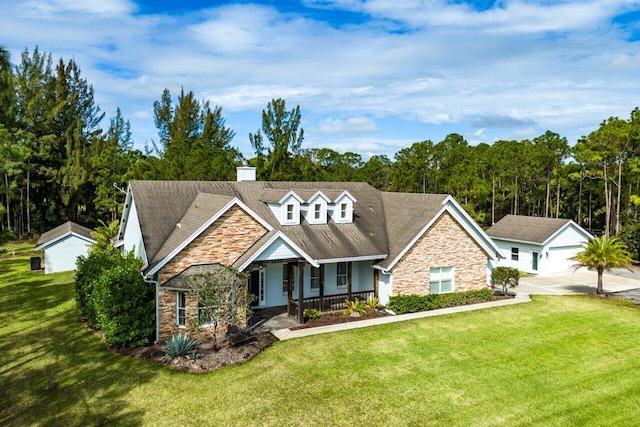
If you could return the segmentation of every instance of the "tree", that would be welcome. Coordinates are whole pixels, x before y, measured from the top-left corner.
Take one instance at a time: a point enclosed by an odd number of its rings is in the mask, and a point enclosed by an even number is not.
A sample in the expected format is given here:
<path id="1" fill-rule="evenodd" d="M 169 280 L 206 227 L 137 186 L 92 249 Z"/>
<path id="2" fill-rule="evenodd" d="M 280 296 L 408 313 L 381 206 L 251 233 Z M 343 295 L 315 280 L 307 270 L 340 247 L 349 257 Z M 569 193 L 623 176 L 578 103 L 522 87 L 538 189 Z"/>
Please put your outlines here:
<path id="1" fill-rule="evenodd" d="M 608 238 L 604 235 L 599 237 L 595 237 L 589 240 L 582 251 L 570 259 L 576 262 L 575 270 L 581 267 L 585 267 L 593 269 L 597 271 L 597 287 L 596 294 L 603 294 L 603 283 L 602 278 L 604 271 L 614 268 L 629 268 L 632 262 L 632 260 L 625 244 L 616 237 Z"/>
<path id="2" fill-rule="evenodd" d="M 196 322 L 199 327 L 209 322 L 212 327 L 214 351 L 218 349 L 217 333 L 220 325 L 229 325 L 238 321 L 246 321 L 251 312 L 250 307 L 253 296 L 248 293 L 247 286 L 248 274 L 239 272 L 231 267 L 221 266 L 212 272 L 189 276 L 188 280 L 192 292 L 198 297 L 198 318 Z"/>
<path id="3" fill-rule="evenodd" d="M 267 109 L 262 111 L 262 131 L 258 130 L 255 134 L 249 134 L 250 141 L 258 160 L 259 173 L 263 179 L 282 181 L 291 180 L 296 180 L 300 173 L 298 169 L 294 167 L 294 159 L 300 155 L 301 145 L 304 139 L 304 131 L 300 126 L 301 117 L 299 105 L 290 111 L 286 110 L 285 99 L 274 99 L 267 105 Z M 262 132 L 269 142 L 271 147 L 267 149 L 266 157 L 264 153 L 264 146 Z"/>
<path id="4" fill-rule="evenodd" d="M 517 287 L 519 283 L 520 273 L 518 269 L 507 267 L 497 267 L 492 270 L 491 277 L 491 284 L 495 287 L 501 287 L 503 295 L 508 295 L 508 290 Z"/>
<path id="5" fill-rule="evenodd" d="M 204 102 L 198 101 L 192 91 L 187 93 L 182 88 L 177 104 L 174 108 L 169 90 L 165 89 L 160 100 L 154 103 L 155 122 L 160 140 L 159 146 L 155 146 L 155 150 L 165 165 L 165 179 L 214 180 L 230 180 L 234 178 L 236 164 L 240 164 L 242 157 L 239 151 L 229 145 L 236 133 L 225 125 L 226 121 L 222 116 L 222 107 L 216 106 L 212 109 L 208 101 Z"/>

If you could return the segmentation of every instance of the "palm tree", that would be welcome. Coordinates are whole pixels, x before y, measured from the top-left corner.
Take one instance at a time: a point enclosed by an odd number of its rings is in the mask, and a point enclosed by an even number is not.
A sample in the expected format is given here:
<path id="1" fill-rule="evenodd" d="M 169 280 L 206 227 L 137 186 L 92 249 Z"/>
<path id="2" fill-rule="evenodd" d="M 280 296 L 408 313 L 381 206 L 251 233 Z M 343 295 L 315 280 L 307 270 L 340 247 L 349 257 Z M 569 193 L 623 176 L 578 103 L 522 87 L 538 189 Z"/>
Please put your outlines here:
<path id="1" fill-rule="evenodd" d="M 603 294 L 603 282 L 602 280 L 603 272 L 612 268 L 629 268 L 632 262 L 632 260 L 625 244 L 616 237 L 612 237 L 607 239 L 605 235 L 593 238 L 589 240 L 582 251 L 570 259 L 576 262 L 575 270 L 581 267 L 586 267 L 596 270 L 598 275 L 596 294 Z"/>

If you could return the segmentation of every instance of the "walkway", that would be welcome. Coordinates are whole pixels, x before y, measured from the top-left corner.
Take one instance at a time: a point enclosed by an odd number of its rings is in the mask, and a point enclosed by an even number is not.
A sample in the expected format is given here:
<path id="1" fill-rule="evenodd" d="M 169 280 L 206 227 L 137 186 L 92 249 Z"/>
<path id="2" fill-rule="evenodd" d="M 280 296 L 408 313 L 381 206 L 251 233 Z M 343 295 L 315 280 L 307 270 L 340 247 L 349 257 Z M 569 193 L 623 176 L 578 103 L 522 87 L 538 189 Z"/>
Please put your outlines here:
<path id="1" fill-rule="evenodd" d="M 353 329 L 385 324 L 422 318 L 464 312 L 523 303 L 531 301 L 529 295 L 519 294 L 515 298 L 462 306 L 427 311 L 365 320 L 318 327 L 305 329 L 291 330 L 287 328 L 271 331 L 278 339 L 283 340 L 297 338 L 319 334 Z"/>

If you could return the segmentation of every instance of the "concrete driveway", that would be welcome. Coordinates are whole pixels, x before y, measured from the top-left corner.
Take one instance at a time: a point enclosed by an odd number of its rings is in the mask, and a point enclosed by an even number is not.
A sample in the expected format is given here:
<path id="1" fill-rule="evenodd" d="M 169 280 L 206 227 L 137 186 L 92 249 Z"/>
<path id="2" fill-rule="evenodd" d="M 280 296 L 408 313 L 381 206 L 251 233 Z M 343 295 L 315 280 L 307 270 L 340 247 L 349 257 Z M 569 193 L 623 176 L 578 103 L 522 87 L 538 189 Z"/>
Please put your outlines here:
<path id="1" fill-rule="evenodd" d="M 582 268 L 573 273 L 561 273 L 545 276 L 534 276 L 521 278 L 519 284 L 515 291 L 520 294 L 568 295 L 586 293 L 595 293 L 597 282 L 597 272 Z M 640 288 L 640 270 L 636 269 L 632 272 L 622 269 L 617 269 L 608 273 L 604 272 L 603 283 L 604 292 L 617 292 Z"/>

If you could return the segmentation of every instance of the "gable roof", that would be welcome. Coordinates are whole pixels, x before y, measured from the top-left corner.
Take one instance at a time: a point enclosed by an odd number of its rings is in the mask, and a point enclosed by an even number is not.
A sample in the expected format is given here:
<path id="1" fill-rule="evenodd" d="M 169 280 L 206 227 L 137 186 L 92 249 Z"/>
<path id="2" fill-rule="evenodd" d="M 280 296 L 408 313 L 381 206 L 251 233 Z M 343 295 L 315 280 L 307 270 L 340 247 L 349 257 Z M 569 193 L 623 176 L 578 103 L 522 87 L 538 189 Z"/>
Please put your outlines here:
<path id="1" fill-rule="evenodd" d="M 566 227 L 573 225 L 587 237 L 591 236 L 588 232 L 573 221 L 569 219 L 536 217 L 516 215 L 507 215 L 486 231 L 487 235 L 494 239 L 506 240 L 543 245 L 554 236 Z"/>
<path id="2" fill-rule="evenodd" d="M 289 241 L 301 257 L 309 261 L 363 259 L 379 262 L 380 267 L 387 268 L 428 225 L 446 209 L 462 209 L 456 204 L 447 204 L 451 197 L 446 195 L 396 193 L 382 192 L 365 183 L 351 182 L 274 182 L 254 181 L 232 182 L 178 181 L 131 181 L 130 188 L 135 197 L 139 221 L 149 263 L 147 274 L 157 271 L 162 262 L 167 261 L 188 244 L 188 240 L 204 230 L 205 224 L 209 224 L 231 203 L 241 204 L 245 210 L 264 225 L 267 231 L 253 246 L 232 264 L 236 267 L 245 267 L 278 236 Z M 320 191 L 333 201 L 346 193 L 354 200 L 354 222 L 342 224 L 330 220 L 323 224 L 313 224 L 303 221 L 298 225 L 282 225 L 267 204 L 279 201 L 292 191 L 306 201 Z"/>
<path id="3" fill-rule="evenodd" d="M 70 221 L 65 223 L 46 232 L 41 235 L 36 244 L 35 250 L 38 250 L 46 246 L 53 244 L 69 235 L 74 235 L 91 243 L 95 243 L 97 241 L 90 235 L 93 230 Z"/>

